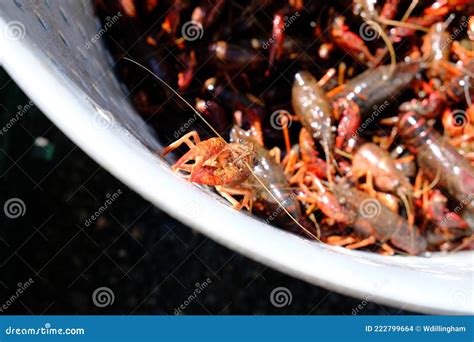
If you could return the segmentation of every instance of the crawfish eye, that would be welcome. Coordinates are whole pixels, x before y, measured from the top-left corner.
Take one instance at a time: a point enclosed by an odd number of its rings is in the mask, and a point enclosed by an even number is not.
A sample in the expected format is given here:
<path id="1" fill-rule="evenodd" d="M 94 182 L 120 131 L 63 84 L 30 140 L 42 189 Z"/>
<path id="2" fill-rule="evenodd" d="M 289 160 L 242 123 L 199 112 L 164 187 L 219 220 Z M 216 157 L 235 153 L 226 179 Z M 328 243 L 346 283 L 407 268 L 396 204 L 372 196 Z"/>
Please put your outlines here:
<path id="1" fill-rule="evenodd" d="M 241 138 L 240 139 L 239 137 L 238 142 L 242 144 L 244 143 L 244 140 Z"/>

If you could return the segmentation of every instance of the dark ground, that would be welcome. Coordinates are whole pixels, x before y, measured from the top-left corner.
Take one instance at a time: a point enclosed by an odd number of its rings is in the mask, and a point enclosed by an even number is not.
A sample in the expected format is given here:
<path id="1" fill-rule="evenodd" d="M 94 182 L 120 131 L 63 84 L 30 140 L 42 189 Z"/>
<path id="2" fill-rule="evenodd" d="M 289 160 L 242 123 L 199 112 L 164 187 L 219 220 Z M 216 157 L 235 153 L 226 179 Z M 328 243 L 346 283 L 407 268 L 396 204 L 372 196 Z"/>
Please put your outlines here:
<path id="1" fill-rule="evenodd" d="M 351 315 L 353 309 L 362 303 L 360 314 L 408 314 L 404 311 L 365 302 L 313 286 L 266 267 L 217 244 L 183 225 L 153 206 L 125 186 L 87 156 L 60 132 L 37 108 L 32 108 L 0 137 L 0 209 L 9 198 L 20 198 L 25 204 L 24 216 L 15 219 L 9 218 L 0 210 L 0 305 L 8 304 L 3 314 L 172 314 L 195 290 L 196 283 L 203 284 L 208 277 L 212 282 L 183 310 L 183 314 L 338 314 Z M 29 101 L 4 72 L 0 70 L 0 94 L 1 128 L 14 116 L 19 105 L 24 106 Z M 273 307 L 269 294 L 277 287 L 286 287 L 292 294 L 292 303 L 281 308 Z M 110 287 L 114 296 L 114 303 L 102 308 L 93 304 L 92 294 L 99 287 Z M 122 193 L 96 221 L 87 227 L 84 221 L 103 205 L 108 197 L 120 189 Z M 11 299 L 29 278 L 33 280 L 32 284 L 16 298 Z M 39 137 L 46 137 L 48 144 L 44 147 L 44 141 L 34 142 Z"/>

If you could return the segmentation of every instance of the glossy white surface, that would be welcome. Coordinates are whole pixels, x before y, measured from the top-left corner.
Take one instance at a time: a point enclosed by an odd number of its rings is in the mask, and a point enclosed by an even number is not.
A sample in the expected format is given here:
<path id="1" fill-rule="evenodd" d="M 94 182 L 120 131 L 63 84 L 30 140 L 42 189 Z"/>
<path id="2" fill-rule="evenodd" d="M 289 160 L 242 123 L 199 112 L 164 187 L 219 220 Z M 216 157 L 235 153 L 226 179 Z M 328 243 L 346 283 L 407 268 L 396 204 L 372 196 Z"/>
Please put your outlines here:
<path id="1" fill-rule="evenodd" d="M 88 4 L 73 0 L 61 1 L 61 9 L 70 20 L 64 19 L 55 1 L 49 1 L 51 8 L 18 0 L 21 9 L 11 0 L 0 2 L 0 33 L 5 31 L 13 20 L 24 24 L 27 33 L 24 38 L 16 39 L 0 34 L 2 64 L 12 77 L 51 120 L 82 149 L 114 175 L 144 197 L 176 218 L 224 245 L 283 272 L 338 292 L 410 310 L 429 313 L 474 314 L 474 253 L 470 252 L 428 258 L 414 257 L 384 257 L 379 255 L 336 248 L 305 240 L 269 226 L 247 215 L 234 211 L 216 196 L 183 181 L 171 172 L 168 165 L 151 152 L 159 146 L 150 132 L 128 103 L 117 82 L 109 72 L 104 50 L 99 45 L 82 52 L 84 43 L 97 32 Z"/>

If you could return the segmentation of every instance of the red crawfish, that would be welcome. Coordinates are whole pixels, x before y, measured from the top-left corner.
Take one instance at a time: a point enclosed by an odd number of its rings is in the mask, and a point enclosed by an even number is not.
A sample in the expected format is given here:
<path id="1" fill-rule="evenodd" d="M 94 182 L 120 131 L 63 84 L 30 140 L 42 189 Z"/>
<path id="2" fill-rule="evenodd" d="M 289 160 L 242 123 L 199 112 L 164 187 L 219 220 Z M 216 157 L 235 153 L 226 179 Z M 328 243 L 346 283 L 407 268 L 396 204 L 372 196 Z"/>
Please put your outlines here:
<path id="1" fill-rule="evenodd" d="M 324 160 L 319 157 L 319 153 L 316 149 L 314 141 L 312 137 L 305 128 L 301 128 L 299 136 L 299 144 L 293 147 L 290 152 L 285 158 L 286 159 L 285 168 L 285 172 L 292 174 L 290 181 L 292 183 L 298 184 L 304 181 L 304 177 L 308 172 L 311 174 L 323 179 L 327 177 L 328 173 L 332 171 L 328 169 L 328 165 Z"/>
<path id="2" fill-rule="evenodd" d="M 185 173 L 185 179 L 198 184 L 215 186 L 217 191 L 232 204 L 235 209 L 239 210 L 243 208 L 252 209 L 254 203 L 262 204 L 269 223 L 276 223 L 295 232 L 302 232 L 297 226 L 303 227 L 303 231 L 311 237 L 317 238 L 310 230 L 314 230 L 313 225 L 302 216 L 296 194 L 293 193 L 282 168 L 264 147 L 255 140 L 249 134 L 236 126 L 231 133 L 231 143 L 226 143 L 222 138 L 212 138 L 201 141 L 196 132 L 190 132 L 169 146 L 164 151 L 164 156 L 184 143 L 190 148 L 172 167 L 172 171 Z M 234 196 L 244 196 L 241 201 L 236 200 Z M 292 218 L 298 221 L 296 225 Z M 282 204 L 286 210 L 281 209 Z"/>
<path id="3" fill-rule="evenodd" d="M 212 138 L 201 141 L 196 131 L 191 131 L 164 149 L 163 156 L 174 150 L 184 143 L 190 148 L 172 167 L 173 171 L 186 173 L 185 178 L 191 182 L 206 185 L 214 186 L 239 184 L 249 176 L 251 170 L 245 165 L 253 165 L 255 158 L 255 151 L 252 144 L 248 143 L 228 143 L 220 138 Z"/>
<path id="4" fill-rule="evenodd" d="M 345 52 L 349 54 L 354 58 L 362 63 L 370 65 L 374 65 L 377 61 L 364 42 L 359 35 L 354 33 L 350 31 L 348 26 L 345 23 L 345 18 L 342 16 L 337 16 L 334 20 L 334 22 L 331 26 L 330 35 L 336 45 Z"/>
<path id="5" fill-rule="evenodd" d="M 307 211 L 307 214 L 311 213 L 316 206 L 324 215 L 338 223 L 346 225 L 350 224 L 354 220 L 354 216 L 350 211 L 346 210 L 339 199 L 328 187 L 324 186 L 320 179 L 314 174 L 307 171 L 303 181 L 300 181 L 298 185 L 302 190 L 303 194 L 298 197 L 299 200 L 310 205 Z"/>
<path id="6" fill-rule="evenodd" d="M 284 32 L 285 28 L 285 21 L 283 12 L 277 12 L 274 16 L 273 21 L 273 25 L 271 41 L 273 42 L 270 47 L 269 59 L 269 63 L 268 68 L 266 72 L 266 76 L 270 75 L 270 71 L 274 64 L 274 62 L 280 60 L 282 56 L 285 38 Z"/>

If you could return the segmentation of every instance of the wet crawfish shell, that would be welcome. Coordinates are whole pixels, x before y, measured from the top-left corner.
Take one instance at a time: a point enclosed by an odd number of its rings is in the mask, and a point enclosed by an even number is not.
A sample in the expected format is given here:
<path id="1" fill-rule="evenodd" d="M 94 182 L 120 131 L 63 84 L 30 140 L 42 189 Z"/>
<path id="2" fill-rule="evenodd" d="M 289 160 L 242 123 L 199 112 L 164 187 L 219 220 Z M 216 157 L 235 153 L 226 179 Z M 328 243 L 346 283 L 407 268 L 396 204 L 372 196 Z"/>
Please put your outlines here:
<path id="1" fill-rule="evenodd" d="M 374 69 L 370 69 L 353 78 L 345 84 L 335 89 L 330 99 L 333 100 L 340 98 L 353 99 L 359 106 L 361 114 L 366 114 L 371 111 L 376 110 L 383 104 L 388 101 L 389 103 L 403 91 L 410 86 L 421 68 L 419 63 L 398 63 L 392 73 L 390 73 L 390 65 L 386 65 L 380 66 Z"/>
<path id="2" fill-rule="evenodd" d="M 385 192 L 393 192 L 402 187 L 407 191 L 413 189 L 409 181 L 405 176 L 396 166 L 393 160 L 387 152 L 383 150 L 377 145 L 373 143 L 366 143 L 359 147 L 353 157 L 352 166 L 352 170 L 355 174 L 370 171 L 372 172 L 376 186 L 381 190 Z"/>
<path id="3" fill-rule="evenodd" d="M 323 89 L 317 85 L 317 81 L 309 72 L 304 71 L 296 73 L 292 91 L 292 101 L 293 109 L 300 119 L 303 125 L 311 134 L 313 138 L 327 145 L 326 147 L 331 151 L 334 141 L 334 136 L 332 132 L 332 121 L 333 109 Z"/>
<path id="4" fill-rule="evenodd" d="M 334 186 L 334 193 L 341 199 L 346 200 L 346 206 L 354 212 L 355 218 L 352 226 L 357 234 L 364 237 L 373 236 L 380 242 L 390 241 L 393 245 L 410 254 L 415 255 L 419 254 L 426 250 L 427 244 L 425 237 L 419 234 L 419 229 L 415 226 L 411 227 L 414 231 L 413 242 L 412 239 L 411 230 L 407 221 L 374 198 L 346 184 L 338 184 Z"/>
<path id="5" fill-rule="evenodd" d="M 290 214 L 299 222 L 303 221 L 301 210 L 297 197 L 297 193 L 292 190 L 281 166 L 269 152 L 265 147 L 260 144 L 247 132 L 237 127 L 233 127 L 231 134 L 231 140 L 235 142 L 252 144 L 255 151 L 252 173 L 245 182 L 244 186 L 255 190 L 255 200 L 261 204 L 259 212 L 260 216 L 264 217 L 267 223 L 279 226 L 295 232 L 300 232 L 296 224 L 280 205 L 280 202 Z"/>
<path id="6" fill-rule="evenodd" d="M 227 144 L 222 145 L 222 150 L 217 153 L 211 158 L 205 161 L 202 167 L 198 170 L 196 170 L 196 177 L 202 177 L 203 180 L 208 179 L 216 185 L 238 185 L 247 179 L 251 173 L 250 168 L 255 164 L 255 151 L 252 144 L 248 143 L 231 143 Z"/>
<path id="7" fill-rule="evenodd" d="M 425 119 L 411 113 L 408 113 L 401 118 L 399 125 L 401 137 L 410 151 L 417 156 L 417 163 L 424 173 L 431 181 L 439 177 L 438 185 L 442 187 L 466 209 L 464 210 L 474 211 L 474 167 L 451 145 L 452 144 L 426 123 Z"/>

